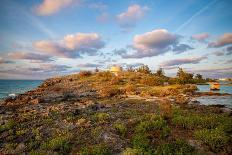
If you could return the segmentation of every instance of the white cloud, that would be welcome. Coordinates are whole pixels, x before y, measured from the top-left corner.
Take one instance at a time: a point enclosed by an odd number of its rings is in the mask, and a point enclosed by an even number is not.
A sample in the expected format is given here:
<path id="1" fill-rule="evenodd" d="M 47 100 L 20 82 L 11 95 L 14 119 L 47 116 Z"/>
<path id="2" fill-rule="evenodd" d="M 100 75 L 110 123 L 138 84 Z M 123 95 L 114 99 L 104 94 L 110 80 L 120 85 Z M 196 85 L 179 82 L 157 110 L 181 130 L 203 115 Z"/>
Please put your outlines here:
<path id="1" fill-rule="evenodd" d="M 100 36 L 96 33 L 78 33 L 76 34 L 72 34 L 64 36 L 64 38 L 60 40 L 45 40 L 39 41 L 34 43 L 34 48 L 44 53 L 58 57 L 69 57 L 67 58 L 75 57 L 79 57 L 83 54 L 91 55 L 95 55 L 98 51 L 99 49 L 103 48 L 105 44 L 102 40 Z"/>
<path id="2" fill-rule="evenodd" d="M 50 15 L 56 13 L 62 9 L 71 5 L 75 2 L 78 2 L 75 0 L 43 0 L 43 2 L 37 6 L 36 6 L 35 10 L 36 9 L 37 14 L 42 15 Z"/>
<path id="3" fill-rule="evenodd" d="M 120 13 L 121 14 L 117 15 L 117 19 L 120 25 L 121 26 L 125 28 L 132 27 L 134 27 L 137 21 L 142 18 L 145 14 L 145 13 L 148 9 L 148 7 L 147 6 L 141 7 L 141 6 L 137 4 L 132 4 L 134 5 L 129 6 L 126 12 Z"/>
<path id="4" fill-rule="evenodd" d="M 231 45 L 232 43 L 232 33 L 226 33 L 224 34 L 218 38 L 219 39 L 215 42 L 208 43 L 210 44 L 207 46 L 212 47 L 222 47 L 227 45 Z"/>
<path id="5" fill-rule="evenodd" d="M 210 35 L 207 33 L 199 33 L 201 34 L 196 34 L 191 37 L 193 39 L 200 41 L 204 41 L 209 38 Z"/>
<path id="6" fill-rule="evenodd" d="M 141 58 L 145 57 L 154 56 L 158 55 L 163 54 L 169 50 L 171 50 L 173 46 L 178 44 L 179 40 L 179 36 L 171 33 L 169 32 L 165 29 L 159 29 L 149 32 L 139 35 L 136 35 L 134 38 L 132 48 L 136 50 L 136 52 L 132 54 L 128 55 L 128 54 L 122 56 L 125 58 Z"/>
<path id="7" fill-rule="evenodd" d="M 198 57 L 186 58 L 174 59 L 166 61 L 161 64 L 162 67 L 175 66 L 181 65 L 184 64 L 196 64 L 201 62 L 203 60 L 208 58 L 204 56 L 200 57 Z"/>

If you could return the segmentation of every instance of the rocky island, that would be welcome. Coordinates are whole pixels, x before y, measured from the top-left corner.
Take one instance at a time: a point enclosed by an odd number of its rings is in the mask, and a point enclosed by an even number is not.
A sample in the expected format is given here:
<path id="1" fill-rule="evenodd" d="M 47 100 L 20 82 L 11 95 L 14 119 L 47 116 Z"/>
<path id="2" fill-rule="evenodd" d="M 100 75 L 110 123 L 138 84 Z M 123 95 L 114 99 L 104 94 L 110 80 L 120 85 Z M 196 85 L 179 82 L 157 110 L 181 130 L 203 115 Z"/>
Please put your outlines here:
<path id="1" fill-rule="evenodd" d="M 153 74 L 142 70 L 134 71 L 132 70 L 124 71 L 116 76 L 108 71 L 95 72 L 83 71 L 79 73 L 61 77 L 53 78 L 46 80 L 37 88 L 12 98 L 8 98 L 3 101 L 0 106 L 0 154 L 66 154 L 95 155 L 120 154 L 125 155 L 158 154 L 232 154 L 231 140 L 232 136 L 232 116 L 230 110 L 225 110 L 219 106 L 210 106 L 200 105 L 195 101 L 191 101 L 191 98 L 200 94 L 196 92 L 197 88 L 194 84 L 175 82 L 179 79 L 169 78 L 159 73 Z"/>

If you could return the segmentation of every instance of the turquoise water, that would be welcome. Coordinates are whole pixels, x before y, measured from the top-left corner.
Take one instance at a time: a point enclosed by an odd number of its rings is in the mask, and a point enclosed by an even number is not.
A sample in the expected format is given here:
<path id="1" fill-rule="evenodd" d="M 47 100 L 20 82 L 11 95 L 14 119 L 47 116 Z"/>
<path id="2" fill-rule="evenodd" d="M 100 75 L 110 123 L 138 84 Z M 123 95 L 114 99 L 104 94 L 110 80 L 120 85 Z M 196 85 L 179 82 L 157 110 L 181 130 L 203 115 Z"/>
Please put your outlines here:
<path id="1" fill-rule="evenodd" d="M 207 105 L 225 105 L 227 107 L 232 108 L 232 95 L 228 95 L 230 96 L 203 96 L 196 98 L 192 99 L 195 100 L 196 100 L 200 102 L 200 104 Z M 210 91 L 210 88 L 209 90 L 210 85 L 197 85 L 197 86 L 199 90 L 197 91 L 202 92 L 212 92 L 225 93 L 232 94 L 232 86 L 225 85 L 221 85 L 219 91 Z"/>
<path id="2" fill-rule="evenodd" d="M 42 80 L 0 80 L 0 99 L 7 97 L 10 94 L 20 94 L 33 89 L 40 85 L 42 82 Z"/>
<path id="3" fill-rule="evenodd" d="M 197 86 L 199 90 L 197 91 L 202 92 L 212 92 L 223 93 L 227 93 L 232 94 L 232 86 L 225 85 L 221 85 L 220 88 L 220 90 L 218 91 L 210 91 L 210 85 L 197 85 Z"/>

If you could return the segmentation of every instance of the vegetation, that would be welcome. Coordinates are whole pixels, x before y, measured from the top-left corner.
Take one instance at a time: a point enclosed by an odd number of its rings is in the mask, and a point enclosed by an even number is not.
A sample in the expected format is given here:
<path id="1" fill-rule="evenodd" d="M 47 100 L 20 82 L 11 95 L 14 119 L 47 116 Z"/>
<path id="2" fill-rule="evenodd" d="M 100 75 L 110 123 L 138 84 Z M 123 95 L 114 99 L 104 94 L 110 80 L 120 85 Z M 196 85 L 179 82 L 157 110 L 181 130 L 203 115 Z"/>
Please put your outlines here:
<path id="1" fill-rule="evenodd" d="M 131 68 L 115 76 L 109 72 L 99 70 L 95 72 L 83 71 L 81 73 L 67 76 L 60 78 L 47 80 L 36 90 L 20 96 L 13 101 L 16 105 L 8 104 L 0 107 L 0 150 L 1 154 L 60 154 L 101 155 L 116 154 L 131 155 L 152 154 L 157 155 L 162 154 L 166 155 L 171 154 L 206 154 L 211 153 L 220 154 L 231 154 L 232 128 L 231 114 L 222 112 L 221 108 L 191 104 L 187 104 L 190 96 L 194 95 L 197 87 L 192 83 L 197 83 L 195 79 L 203 81 L 202 76 L 198 75 L 195 76 L 180 69 L 176 78 L 166 77 L 162 69 L 158 69 L 156 73 L 152 73 L 146 65 L 136 69 Z M 39 98 L 41 102 L 37 103 L 31 104 L 31 100 Z"/>

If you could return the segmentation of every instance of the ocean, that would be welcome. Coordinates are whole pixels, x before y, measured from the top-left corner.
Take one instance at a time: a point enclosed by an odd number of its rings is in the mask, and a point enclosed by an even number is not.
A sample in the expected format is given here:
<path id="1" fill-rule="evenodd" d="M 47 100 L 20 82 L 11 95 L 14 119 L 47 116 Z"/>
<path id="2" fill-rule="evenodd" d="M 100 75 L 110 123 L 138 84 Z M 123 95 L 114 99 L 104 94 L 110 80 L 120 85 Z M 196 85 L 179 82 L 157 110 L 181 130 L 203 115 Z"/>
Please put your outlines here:
<path id="1" fill-rule="evenodd" d="M 0 80 L 0 99 L 2 99 L 9 96 L 9 94 L 20 94 L 33 89 L 40 85 L 43 81 L 41 80 Z"/>

